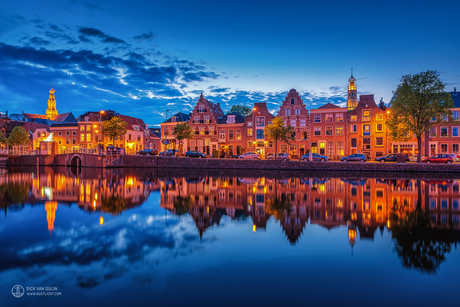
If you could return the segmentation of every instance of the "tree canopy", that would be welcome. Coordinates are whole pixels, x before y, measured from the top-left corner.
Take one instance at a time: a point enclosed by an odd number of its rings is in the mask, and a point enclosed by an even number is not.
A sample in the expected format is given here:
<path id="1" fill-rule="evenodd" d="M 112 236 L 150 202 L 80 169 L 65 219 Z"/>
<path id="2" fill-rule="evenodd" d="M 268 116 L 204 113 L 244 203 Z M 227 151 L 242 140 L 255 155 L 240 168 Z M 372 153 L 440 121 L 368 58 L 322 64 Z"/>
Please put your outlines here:
<path id="1" fill-rule="evenodd" d="M 429 131 L 430 127 L 444 121 L 448 121 L 452 120 L 452 113 L 450 109 L 453 108 L 453 102 L 449 93 L 445 92 L 445 84 L 441 81 L 437 72 L 430 70 L 413 75 L 403 75 L 394 94 L 394 100 L 392 101 L 388 116 L 387 125 L 389 129 L 391 139 L 395 141 L 406 141 L 411 138 L 413 133 L 416 137 L 418 142 L 418 155 L 417 162 L 420 162 L 422 150 L 421 145 L 421 139 L 424 134 Z"/>
<path id="2" fill-rule="evenodd" d="M 17 126 L 13 128 L 12 132 L 7 139 L 7 143 L 11 146 L 19 146 L 28 145 L 30 141 L 29 137 L 29 133 L 22 127 L 21 126 Z"/>
<path id="3" fill-rule="evenodd" d="M 233 105 L 227 113 L 228 114 L 232 112 L 236 112 L 246 117 L 250 115 L 252 113 L 252 109 L 246 106 L 242 105 Z"/>
<path id="4" fill-rule="evenodd" d="M 293 140 L 292 135 L 294 128 L 291 126 L 286 126 L 282 117 L 276 117 L 272 120 L 272 124 L 267 125 L 264 132 L 265 138 L 274 142 L 275 142 L 275 157 L 277 153 L 277 144 L 280 140 L 290 145 L 290 141 Z"/>
<path id="5" fill-rule="evenodd" d="M 102 122 L 102 134 L 106 136 L 108 136 L 112 138 L 114 143 L 115 138 L 119 136 L 124 136 L 127 132 L 127 123 L 125 122 L 120 118 L 115 116 L 108 120 Z"/>
<path id="6" fill-rule="evenodd" d="M 192 139 L 195 133 L 193 129 L 187 122 L 183 122 L 176 125 L 173 130 L 173 136 L 180 142 L 185 139 Z"/>

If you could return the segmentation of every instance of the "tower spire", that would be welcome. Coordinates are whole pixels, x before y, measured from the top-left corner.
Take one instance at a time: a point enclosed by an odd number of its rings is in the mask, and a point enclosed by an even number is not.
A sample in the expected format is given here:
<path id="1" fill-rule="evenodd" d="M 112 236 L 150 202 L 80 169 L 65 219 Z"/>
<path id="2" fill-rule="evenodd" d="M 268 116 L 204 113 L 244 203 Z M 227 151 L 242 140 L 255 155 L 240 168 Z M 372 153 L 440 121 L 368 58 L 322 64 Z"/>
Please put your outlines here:
<path id="1" fill-rule="evenodd" d="M 46 118 L 50 120 L 54 120 L 57 117 L 58 113 L 57 108 L 56 110 L 56 105 L 55 94 L 54 96 L 55 91 L 53 88 L 53 83 L 51 83 L 51 88 L 49 92 L 50 93 L 48 101 L 48 107 L 46 111 Z"/>
<path id="2" fill-rule="evenodd" d="M 349 82 L 348 91 L 347 107 L 348 111 L 352 111 L 356 107 L 358 103 L 357 98 L 357 91 L 356 86 L 355 84 L 356 80 L 353 76 L 353 66 L 351 69 L 351 76 L 348 81 Z"/>

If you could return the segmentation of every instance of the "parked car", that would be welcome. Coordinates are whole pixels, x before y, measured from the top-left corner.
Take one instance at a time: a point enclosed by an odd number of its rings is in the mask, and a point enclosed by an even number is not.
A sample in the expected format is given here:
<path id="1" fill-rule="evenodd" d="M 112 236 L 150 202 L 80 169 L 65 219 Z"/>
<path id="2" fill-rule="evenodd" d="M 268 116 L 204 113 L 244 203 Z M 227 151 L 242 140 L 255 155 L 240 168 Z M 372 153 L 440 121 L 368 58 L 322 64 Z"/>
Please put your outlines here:
<path id="1" fill-rule="evenodd" d="M 312 156 L 313 161 L 319 161 L 324 162 L 329 161 L 329 157 L 325 156 L 323 156 L 317 153 L 313 153 Z M 310 157 L 309 153 L 304 155 L 302 155 L 301 158 L 302 161 L 309 161 Z"/>
<path id="2" fill-rule="evenodd" d="M 290 156 L 288 153 L 278 153 L 280 154 L 276 154 L 276 160 L 283 160 L 285 161 L 290 160 L 291 157 Z M 271 155 L 267 156 L 267 159 L 271 160 L 275 160 L 275 155 L 273 154 L 269 154 Z"/>
<path id="3" fill-rule="evenodd" d="M 402 155 L 400 154 L 388 154 L 388 155 L 376 158 L 375 160 L 382 163 L 389 162 L 396 162 L 397 160 L 397 156 Z M 407 154 L 405 154 L 406 158 L 406 162 L 410 161 L 409 159 L 409 155 Z"/>
<path id="4" fill-rule="evenodd" d="M 367 159 L 366 155 L 362 154 L 352 154 L 348 156 L 340 158 L 340 161 L 343 162 L 350 162 L 354 161 L 365 162 L 367 161 Z"/>
<path id="5" fill-rule="evenodd" d="M 454 162 L 453 158 L 451 154 L 435 154 L 435 155 L 428 157 L 424 158 L 421 162 L 426 163 L 445 163 L 450 164 Z"/>
<path id="6" fill-rule="evenodd" d="M 409 157 L 409 161 L 413 162 L 417 162 L 417 155 L 412 155 Z M 426 159 L 426 157 L 422 155 L 421 158 L 422 161 L 425 157 Z"/>
<path id="7" fill-rule="evenodd" d="M 107 154 L 109 155 L 124 154 L 124 148 L 122 148 L 114 146 L 107 146 L 106 149 Z"/>
<path id="8" fill-rule="evenodd" d="M 185 155 L 187 157 L 194 158 L 192 157 L 199 158 L 206 158 L 207 156 L 206 154 L 196 151 L 187 151 Z"/>
<path id="9" fill-rule="evenodd" d="M 154 156 L 158 154 L 158 151 L 155 149 L 144 149 L 139 151 L 135 154 L 140 155 L 152 155 Z"/>
<path id="10" fill-rule="evenodd" d="M 257 160 L 261 158 L 259 154 L 255 152 L 248 152 L 246 153 L 245 153 L 239 156 L 239 159 L 253 159 Z"/>
<path id="11" fill-rule="evenodd" d="M 450 155 L 452 157 L 453 161 L 454 162 L 458 162 L 458 158 L 457 158 L 456 154 L 447 154 Z"/>
<path id="12" fill-rule="evenodd" d="M 159 153 L 159 156 L 177 156 L 178 152 L 177 150 L 168 149 Z"/>

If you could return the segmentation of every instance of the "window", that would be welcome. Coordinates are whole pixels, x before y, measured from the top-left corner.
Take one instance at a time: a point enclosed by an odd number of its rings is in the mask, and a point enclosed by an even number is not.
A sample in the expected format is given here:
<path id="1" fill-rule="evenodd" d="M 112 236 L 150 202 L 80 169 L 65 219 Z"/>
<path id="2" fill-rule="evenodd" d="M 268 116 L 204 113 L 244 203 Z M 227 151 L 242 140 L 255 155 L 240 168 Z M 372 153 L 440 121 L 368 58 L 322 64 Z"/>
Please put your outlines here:
<path id="1" fill-rule="evenodd" d="M 325 122 L 328 123 L 329 123 L 333 121 L 333 114 L 326 114 L 325 117 Z"/>
<path id="2" fill-rule="evenodd" d="M 371 138 L 363 138 L 363 150 L 367 150 L 371 149 Z"/>
<path id="3" fill-rule="evenodd" d="M 204 116 L 204 123 L 210 123 L 210 117 L 211 116 L 208 115 Z M 233 118 L 234 120 L 234 116 L 232 116 Z"/>
<path id="4" fill-rule="evenodd" d="M 59 130 L 58 135 L 61 136 L 62 134 L 61 130 L 60 132 Z"/>
<path id="5" fill-rule="evenodd" d="M 233 135 L 234 130 L 229 130 L 229 141 L 233 141 L 234 139 L 234 133 Z"/>
<path id="6" fill-rule="evenodd" d="M 452 209 L 455 210 L 459 210 L 459 200 L 457 199 L 453 199 L 452 202 Z"/>
<path id="7" fill-rule="evenodd" d="M 200 118 L 199 114 L 198 116 L 194 116 L 194 120 L 193 123 L 199 123 L 200 119 Z"/>
<path id="8" fill-rule="evenodd" d="M 300 122 L 300 127 L 305 127 L 306 125 L 306 120 L 305 119 L 301 119 Z"/>
<path id="9" fill-rule="evenodd" d="M 336 122 L 343 122 L 343 114 L 341 113 L 337 114 L 336 115 Z"/>
<path id="10" fill-rule="evenodd" d="M 333 150 L 335 150 L 334 146 L 334 142 L 327 142 L 327 154 L 329 157 L 334 155 L 335 151 Z"/>
<path id="11" fill-rule="evenodd" d="M 376 114 L 376 120 L 381 121 L 383 120 L 383 114 Z"/>
<path id="12" fill-rule="evenodd" d="M 210 135 L 214 135 L 215 134 L 214 127 L 208 127 L 208 130 Z"/>
<path id="13" fill-rule="evenodd" d="M 321 127 L 314 127 L 314 135 L 316 136 L 320 136 L 321 134 Z"/>
<path id="14" fill-rule="evenodd" d="M 85 136 L 86 135 L 82 134 L 80 136 L 80 142 L 84 142 L 85 140 Z"/>
<path id="15" fill-rule="evenodd" d="M 219 139 L 225 141 L 225 130 L 220 130 Z"/>
<path id="16" fill-rule="evenodd" d="M 381 146 L 385 145 L 383 143 L 383 137 L 377 137 L 376 140 L 376 146 Z"/>
<path id="17" fill-rule="evenodd" d="M 252 142 L 250 141 L 248 141 L 247 144 L 248 147 L 252 147 Z"/>
<path id="18" fill-rule="evenodd" d="M 440 129 L 441 137 L 447 137 L 447 127 L 441 127 Z"/>
<path id="19" fill-rule="evenodd" d="M 74 138 L 73 137 L 72 144 L 76 144 L 76 139 Z"/>
<path id="20" fill-rule="evenodd" d="M 273 141 L 269 141 L 268 147 L 271 148 L 273 148 Z"/>
<path id="21" fill-rule="evenodd" d="M 454 154 L 459 154 L 459 144 L 452 144 L 452 150 Z"/>
<path id="22" fill-rule="evenodd" d="M 264 127 L 265 125 L 265 117 L 256 117 L 256 127 Z"/>
<path id="23" fill-rule="evenodd" d="M 290 109 L 286 109 L 285 111 L 285 115 L 290 115 Z"/>
<path id="24" fill-rule="evenodd" d="M 320 123 L 321 121 L 321 114 L 315 114 L 314 117 L 314 122 L 316 123 Z"/>
<path id="25" fill-rule="evenodd" d="M 252 136 L 253 135 L 252 130 L 252 128 L 248 128 L 250 129 L 247 129 L 247 136 Z"/>
<path id="26" fill-rule="evenodd" d="M 199 133 L 200 135 L 204 135 L 205 133 L 205 128 L 203 127 L 199 127 Z"/>
<path id="27" fill-rule="evenodd" d="M 370 135 L 371 133 L 370 129 L 370 125 L 368 124 L 364 125 L 363 126 L 363 135 Z"/>
<path id="28" fill-rule="evenodd" d="M 452 114 L 453 120 L 458 120 L 458 111 L 452 111 Z"/>
<path id="29" fill-rule="evenodd" d="M 376 125 L 376 131 L 379 132 L 383 132 L 383 124 L 380 123 Z"/>
<path id="30" fill-rule="evenodd" d="M 352 148 L 356 148 L 357 146 L 357 139 L 356 138 L 352 138 L 351 141 L 351 146 Z"/>
<path id="31" fill-rule="evenodd" d="M 205 106 L 203 105 L 199 105 L 198 108 L 198 113 L 202 113 L 206 112 Z"/>
<path id="32" fill-rule="evenodd" d="M 295 111 L 295 115 L 300 115 L 300 108 L 296 108 Z"/>
<path id="33" fill-rule="evenodd" d="M 290 126 L 294 127 L 295 129 L 296 125 L 296 120 L 291 120 L 290 122 Z"/>
<path id="34" fill-rule="evenodd" d="M 76 131 L 73 131 L 72 134 L 74 136 L 76 136 Z"/>
<path id="35" fill-rule="evenodd" d="M 458 134 L 459 130 L 458 127 L 452 127 L 452 137 L 457 137 L 460 135 Z"/>
<path id="36" fill-rule="evenodd" d="M 357 131 L 357 126 L 358 125 L 354 124 L 352 125 L 351 126 L 351 133 L 356 133 Z"/>
<path id="37" fill-rule="evenodd" d="M 87 142 L 91 142 L 91 134 L 87 134 L 86 136 L 86 140 Z"/>
<path id="38" fill-rule="evenodd" d="M 354 122 L 357 121 L 357 115 L 351 115 L 351 117 L 350 121 Z"/>
<path id="39" fill-rule="evenodd" d="M 336 127 L 336 135 L 343 135 L 343 127 L 339 126 L 341 127 Z"/>
<path id="40" fill-rule="evenodd" d="M 441 153 L 447 153 L 447 144 L 441 144 Z"/>
<path id="41" fill-rule="evenodd" d="M 257 129 L 257 134 L 256 138 L 259 139 L 264 139 L 264 131 L 261 129 Z"/>
<path id="42" fill-rule="evenodd" d="M 437 199 L 435 198 L 431 198 L 429 204 L 429 209 L 431 210 L 435 210 L 437 206 Z"/>
<path id="43" fill-rule="evenodd" d="M 84 131 L 85 130 L 85 126 L 83 125 L 80 126 L 80 131 Z"/>
<path id="44" fill-rule="evenodd" d="M 332 127 L 326 127 L 326 133 L 325 131 L 326 136 L 328 136 L 332 135 L 332 131 L 333 131 Z"/>
<path id="45" fill-rule="evenodd" d="M 91 129 L 91 125 L 87 125 L 86 128 L 87 131 L 90 131 Z"/>
<path id="46" fill-rule="evenodd" d="M 241 130 L 237 130 L 237 136 L 236 134 L 237 140 L 241 140 Z"/>
<path id="47" fill-rule="evenodd" d="M 429 132 L 429 136 L 432 137 L 436 137 L 436 132 L 437 134 L 436 127 L 431 127 Z"/>
<path id="48" fill-rule="evenodd" d="M 370 110 L 363 110 L 363 121 L 370 121 L 370 118 L 371 114 Z"/>
<path id="49" fill-rule="evenodd" d="M 342 156 L 344 155 L 344 142 L 337 142 L 337 155 Z"/>

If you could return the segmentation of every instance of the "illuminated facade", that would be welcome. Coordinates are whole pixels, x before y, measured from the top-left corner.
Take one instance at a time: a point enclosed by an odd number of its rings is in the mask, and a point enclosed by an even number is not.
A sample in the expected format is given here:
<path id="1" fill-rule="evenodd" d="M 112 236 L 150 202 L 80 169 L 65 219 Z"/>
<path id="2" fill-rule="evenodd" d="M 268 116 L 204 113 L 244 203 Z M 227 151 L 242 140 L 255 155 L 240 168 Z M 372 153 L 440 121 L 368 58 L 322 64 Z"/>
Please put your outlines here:
<path id="1" fill-rule="evenodd" d="M 353 110 L 357 107 L 358 103 L 357 94 L 356 80 L 353 76 L 353 71 L 352 69 L 351 76 L 348 81 L 349 82 L 348 89 L 347 108 L 348 111 L 352 111 Z"/>
<path id="2" fill-rule="evenodd" d="M 58 115 L 58 111 L 56 107 L 56 102 L 54 92 L 55 94 L 55 90 L 52 87 L 49 92 L 50 94 L 48 100 L 48 107 L 46 111 L 46 118 L 50 120 L 55 120 L 55 119 Z"/>

